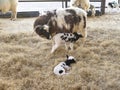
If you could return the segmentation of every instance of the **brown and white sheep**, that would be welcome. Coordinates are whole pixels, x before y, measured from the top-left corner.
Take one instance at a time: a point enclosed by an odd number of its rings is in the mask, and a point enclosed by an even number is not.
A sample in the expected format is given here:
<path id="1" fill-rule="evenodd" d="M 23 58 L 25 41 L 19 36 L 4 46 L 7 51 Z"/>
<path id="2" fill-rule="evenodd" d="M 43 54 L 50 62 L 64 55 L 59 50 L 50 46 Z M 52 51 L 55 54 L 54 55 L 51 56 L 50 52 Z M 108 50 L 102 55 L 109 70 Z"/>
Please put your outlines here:
<path id="1" fill-rule="evenodd" d="M 9 11 L 12 11 L 11 18 L 11 20 L 15 20 L 17 16 L 17 10 L 18 0 L 0 0 L 0 11 L 4 14 Z"/>
<path id="2" fill-rule="evenodd" d="M 81 33 L 83 37 L 83 39 L 82 37 L 83 43 L 84 43 L 87 36 L 86 23 L 87 17 L 87 13 L 83 10 L 79 8 L 75 7 L 69 7 L 71 8 L 58 9 L 50 12 L 50 11 L 48 12 L 44 15 L 39 16 L 35 21 L 34 24 L 34 29 L 36 33 L 40 36 L 48 39 L 53 38 L 56 34 L 61 33 L 75 33 L 73 32 Z"/>

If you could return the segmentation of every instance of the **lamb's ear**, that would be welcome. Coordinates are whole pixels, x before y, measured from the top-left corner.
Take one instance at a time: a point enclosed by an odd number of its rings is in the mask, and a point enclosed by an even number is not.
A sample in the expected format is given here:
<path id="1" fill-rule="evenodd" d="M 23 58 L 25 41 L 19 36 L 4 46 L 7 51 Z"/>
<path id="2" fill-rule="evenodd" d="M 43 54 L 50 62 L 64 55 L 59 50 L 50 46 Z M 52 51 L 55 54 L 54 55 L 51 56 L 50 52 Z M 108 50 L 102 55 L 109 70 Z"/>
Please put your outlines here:
<path id="1" fill-rule="evenodd" d="M 78 34 L 78 35 L 81 39 L 83 36 L 82 34 Z"/>
<path id="2" fill-rule="evenodd" d="M 73 32 L 74 35 L 78 35 L 77 32 Z"/>
<path id="3" fill-rule="evenodd" d="M 67 56 L 66 54 L 67 60 L 69 58 L 68 54 Z"/>

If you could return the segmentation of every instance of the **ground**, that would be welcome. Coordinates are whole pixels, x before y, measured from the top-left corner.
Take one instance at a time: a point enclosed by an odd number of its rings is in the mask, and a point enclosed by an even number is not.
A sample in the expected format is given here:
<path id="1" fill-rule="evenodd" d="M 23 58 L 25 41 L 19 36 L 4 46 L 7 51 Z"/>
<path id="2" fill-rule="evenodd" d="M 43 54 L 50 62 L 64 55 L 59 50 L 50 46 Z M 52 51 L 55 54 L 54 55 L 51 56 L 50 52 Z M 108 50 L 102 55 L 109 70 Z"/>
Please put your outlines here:
<path id="1" fill-rule="evenodd" d="M 64 47 L 57 49 L 55 53 L 51 55 L 50 53 L 52 46 L 51 41 L 49 40 L 44 39 L 35 34 L 33 28 L 33 22 L 34 22 L 36 18 L 19 18 L 15 21 L 12 21 L 7 18 L 5 19 L 0 18 L 0 90 L 119 90 L 120 88 L 120 14 L 116 14 L 112 15 L 107 14 L 102 16 L 96 17 L 88 17 L 87 24 L 88 35 L 85 46 L 83 47 L 78 44 L 80 43 L 76 43 L 74 47 L 74 51 L 69 51 L 69 52 L 64 49 Z M 60 62 L 65 60 L 66 58 L 66 54 L 74 56 L 76 58 L 77 62 L 76 64 L 73 64 L 69 74 L 67 75 L 61 76 L 57 76 L 53 74 L 53 68 Z"/>

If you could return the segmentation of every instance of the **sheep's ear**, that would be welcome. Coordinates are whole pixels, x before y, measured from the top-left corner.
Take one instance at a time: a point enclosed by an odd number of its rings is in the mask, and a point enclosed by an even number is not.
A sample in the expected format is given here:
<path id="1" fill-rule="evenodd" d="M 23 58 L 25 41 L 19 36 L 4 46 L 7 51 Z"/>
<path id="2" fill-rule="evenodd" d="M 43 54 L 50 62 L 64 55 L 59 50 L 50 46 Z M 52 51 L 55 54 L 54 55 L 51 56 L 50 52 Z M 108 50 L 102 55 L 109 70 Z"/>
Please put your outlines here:
<path id="1" fill-rule="evenodd" d="M 76 35 L 77 33 L 78 32 L 74 32 L 72 33 Z"/>
<path id="2" fill-rule="evenodd" d="M 69 58 L 68 54 L 67 56 L 66 54 L 67 60 Z"/>
<path id="3" fill-rule="evenodd" d="M 78 36 L 82 38 L 84 36 L 82 34 L 78 34 L 80 35 Z"/>

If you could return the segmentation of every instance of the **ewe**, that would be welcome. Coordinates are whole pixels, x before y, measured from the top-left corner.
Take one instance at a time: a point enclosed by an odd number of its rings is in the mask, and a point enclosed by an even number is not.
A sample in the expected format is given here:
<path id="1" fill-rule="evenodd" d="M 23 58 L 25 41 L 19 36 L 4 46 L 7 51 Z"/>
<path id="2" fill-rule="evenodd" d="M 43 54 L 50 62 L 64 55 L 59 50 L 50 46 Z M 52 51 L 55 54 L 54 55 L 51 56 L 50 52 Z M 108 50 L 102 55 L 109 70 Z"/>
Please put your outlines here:
<path id="1" fill-rule="evenodd" d="M 80 7 L 86 11 L 89 11 L 90 5 L 90 4 L 89 0 L 71 0 L 70 2 L 70 6 Z"/>
<path id="2" fill-rule="evenodd" d="M 17 10 L 18 0 L 0 0 L 0 11 L 4 14 L 9 11 L 12 11 L 11 18 L 11 20 L 15 20 L 17 16 Z"/>

